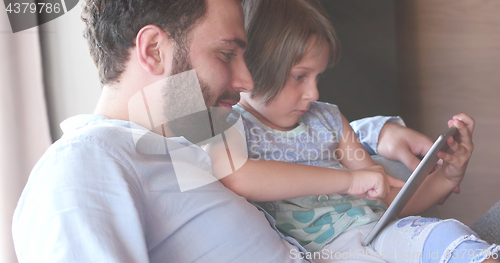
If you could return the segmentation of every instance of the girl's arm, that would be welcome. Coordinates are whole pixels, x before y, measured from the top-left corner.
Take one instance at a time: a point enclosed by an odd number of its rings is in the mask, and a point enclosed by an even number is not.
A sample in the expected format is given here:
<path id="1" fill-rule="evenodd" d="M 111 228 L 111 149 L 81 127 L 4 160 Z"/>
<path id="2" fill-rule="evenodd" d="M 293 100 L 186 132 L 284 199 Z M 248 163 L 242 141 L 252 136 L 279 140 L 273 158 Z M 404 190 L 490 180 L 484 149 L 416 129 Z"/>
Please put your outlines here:
<path id="1" fill-rule="evenodd" d="M 380 173 L 384 175 L 384 181 L 380 182 L 387 184 L 384 188 L 386 192 L 379 195 L 382 197 L 398 191 L 404 184 L 404 182 L 391 176 L 386 174 L 381 166 L 376 165 L 368 153 L 360 142 L 358 137 L 345 117 L 341 115 L 343 127 L 342 136 L 335 152 L 337 153 L 337 157 L 342 165 L 346 167 L 347 169 L 352 170 L 352 174 L 355 176 L 360 173 L 364 173 L 366 169 L 379 169 Z M 363 189 L 369 189 L 368 193 L 381 190 L 375 185 L 365 185 L 366 183 L 370 184 L 370 181 L 358 181 L 354 179 L 351 187 L 355 187 Z M 373 199 L 370 195 L 354 195 L 354 196 Z M 363 177 L 362 180 L 367 180 L 367 177 Z"/>
<path id="2" fill-rule="evenodd" d="M 280 200 L 304 196 L 337 193 L 347 193 L 353 195 L 364 195 L 369 189 L 378 188 L 377 192 L 370 192 L 371 198 L 379 198 L 385 195 L 385 175 L 382 168 L 372 167 L 354 175 L 349 171 L 291 163 L 275 161 L 248 159 L 245 141 L 236 129 L 232 128 L 225 133 L 227 143 L 220 142 L 211 144 L 205 148 L 212 160 L 212 169 L 216 177 L 228 188 L 251 201 L 269 201 Z M 363 181 L 370 188 L 366 189 L 353 187 L 353 182 Z"/>
<path id="3" fill-rule="evenodd" d="M 337 157 L 341 164 L 345 167 L 350 170 L 354 170 L 361 169 L 367 167 L 376 165 L 360 142 L 358 137 L 354 131 L 345 117 L 341 114 L 343 130 L 342 132 L 342 136 L 335 152 L 337 153 Z"/>
<path id="4" fill-rule="evenodd" d="M 449 128 L 454 125 L 459 129 L 459 138 L 457 142 L 453 138 L 449 138 L 447 142 L 452 153 L 439 152 L 438 157 L 443 159 L 443 164 L 426 178 L 400 214 L 400 217 L 419 214 L 425 211 L 435 204 L 441 199 L 449 194 L 455 187 L 459 185 L 464 176 L 467 165 L 474 147 L 472 141 L 472 134 L 474 127 L 474 120 L 469 116 L 465 114 L 460 114 L 455 116 L 448 123 Z M 391 191 L 383 200 L 388 205 L 393 201 L 400 189 Z"/>

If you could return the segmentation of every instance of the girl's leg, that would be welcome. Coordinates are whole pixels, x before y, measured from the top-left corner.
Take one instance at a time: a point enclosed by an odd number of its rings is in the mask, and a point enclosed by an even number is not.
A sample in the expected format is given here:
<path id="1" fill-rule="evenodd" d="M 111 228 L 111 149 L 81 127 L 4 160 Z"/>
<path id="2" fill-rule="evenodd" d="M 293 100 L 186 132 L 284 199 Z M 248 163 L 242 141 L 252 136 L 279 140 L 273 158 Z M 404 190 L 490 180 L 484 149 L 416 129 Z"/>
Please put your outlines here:
<path id="1" fill-rule="evenodd" d="M 371 244 L 376 251 L 384 251 L 396 255 L 391 258 L 387 258 L 387 262 L 417 262 L 430 263 L 489 262 L 484 260 L 489 256 L 495 258 L 498 254 L 494 254 L 500 247 L 495 245 L 492 246 L 485 242 L 475 237 L 475 233 L 463 224 L 455 220 L 442 220 L 430 218 L 414 217 L 408 217 L 394 222 L 387 226 Z"/>
<path id="2" fill-rule="evenodd" d="M 452 219 L 448 220 L 443 220 L 433 228 L 428 237 L 424 246 L 424 255 L 429 255 L 433 254 L 434 256 L 425 257 L 423 262 L 435 263 L 433 262 L 446 263 L 473 262 L 487 262 L 491 261 L 499 263 L 493 259 L 498 259 L 498 251 L 500 250 L 500 246 L 496 245 L 491 245 L 484 241 L 479 239 L 477 234 L 469 228 L 460 222 Z"/>
<path id="3" fill-rule="evenodd" d="M 377 251 L 384 254 L 387 262 L 394 263 L 398 262 L 413 263 L 420 263 L 427 255 L 424 254 L 424 246 L 428 235 L 435 226 L 439 224 L 440 220 L 435 218 L 424 218 L 415 216 L 401 219 L 393 222 L 386 226 L 371 243 L 370 245 Z"/>
<path id="4" fill-rule="evenodd" d="M 440 220 L 417 217 L 412 217 L 393 222 L 388 225 L 374 240 L 371 244 L 366 247 L 362 246 L 363 241 L 373 228 L 376 222 L 355 228 L 341 234 L 335 239 L 321 250 L 322 255 L 330 254 L 329 258 L 313 259 L 314 263 L 335 262 L 391 262 L 406 262 L 419 263 L 423 257 L 422 252 L 426 238 L 433 226 L 437 224 Z"/>
<path id="5" fill-rule="evenodd" d="M 387 261 L 382 257 L 384 256 L 379 254 L 370 247 L 363 247 L 362 242 L 374 226 L 376 222 L 354 228 L 342 233 L 331 242 L 325 246 L 322 250 L 318 251 L 318 256 L 312 259 L 314 263 L 329 263 L 333 262 L 350 263 L 365 263 L 369 262 L 376 263 L 384 263 Z"/>

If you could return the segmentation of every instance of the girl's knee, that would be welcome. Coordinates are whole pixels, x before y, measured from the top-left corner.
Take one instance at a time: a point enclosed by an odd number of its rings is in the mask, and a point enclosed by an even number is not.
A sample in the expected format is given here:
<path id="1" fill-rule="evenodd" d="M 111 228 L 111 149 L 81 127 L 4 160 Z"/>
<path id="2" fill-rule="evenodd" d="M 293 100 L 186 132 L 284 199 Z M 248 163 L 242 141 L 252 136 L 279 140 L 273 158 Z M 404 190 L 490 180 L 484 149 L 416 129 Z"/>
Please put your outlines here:
<path id="1" fill-rule="evenodd" d="M 458 221 L 452 219 L 450 220 L 443 220 L 435 226 L 429 234 L 426 241 L 425 240 L 423 255 L 423 262 L 441 262 L 445 263 L 468 262 L 482 262 L 487 258 L 493 258 L 497 257 L 500 246 L 495 245 L 491 245 L 479 238 L 476 233 L 466 226 Z"/>

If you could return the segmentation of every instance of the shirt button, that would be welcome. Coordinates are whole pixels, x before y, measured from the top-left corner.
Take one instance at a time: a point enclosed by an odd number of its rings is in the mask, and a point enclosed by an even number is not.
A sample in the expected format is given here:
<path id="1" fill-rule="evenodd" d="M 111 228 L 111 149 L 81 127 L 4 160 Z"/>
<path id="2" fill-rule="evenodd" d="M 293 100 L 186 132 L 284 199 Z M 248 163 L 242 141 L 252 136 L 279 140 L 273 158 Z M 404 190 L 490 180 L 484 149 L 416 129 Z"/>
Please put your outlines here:
<path id="1" fill-rule="evenodd" d="M 267 209 L 267 210 L 272 211 L 276 210 L 275 209 L 274 205 L 271 203 L 266 203 L 265 205 Z"/>
<path id="2" fill-rule="evenodd" d="M 205 163 L 202 165 L 202 169 L 204 169 L 206 171 L 210 171 L 211 169 L 211 165 L 209 163 Z"/>
<path id="3" fill-rule="evenodd" d="M 327 195 L 320 195 L 317 197 L 317 201 L 321 202 L 322 201 L 327 201 L 329 200 L 329 196 Z"/>

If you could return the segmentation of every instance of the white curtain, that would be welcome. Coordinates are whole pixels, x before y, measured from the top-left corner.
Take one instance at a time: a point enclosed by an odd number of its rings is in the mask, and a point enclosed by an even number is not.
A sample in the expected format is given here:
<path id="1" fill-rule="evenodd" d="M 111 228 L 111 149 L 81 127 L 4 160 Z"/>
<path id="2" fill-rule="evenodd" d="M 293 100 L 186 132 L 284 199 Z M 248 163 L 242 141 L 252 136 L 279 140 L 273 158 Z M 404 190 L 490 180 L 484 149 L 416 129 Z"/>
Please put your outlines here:
<path id="1" fill-rule="evenodd" d="M 0 3 L 0 137 L 0 262 L 17 262 L 13 246 L 11 231 L 12 217 L 17 202 L 31 170 L 36 162 L 51 143 L 43 84 L 41 57 L 38 27 L 12 34 L 10 25 L 4 5 Z"/>

